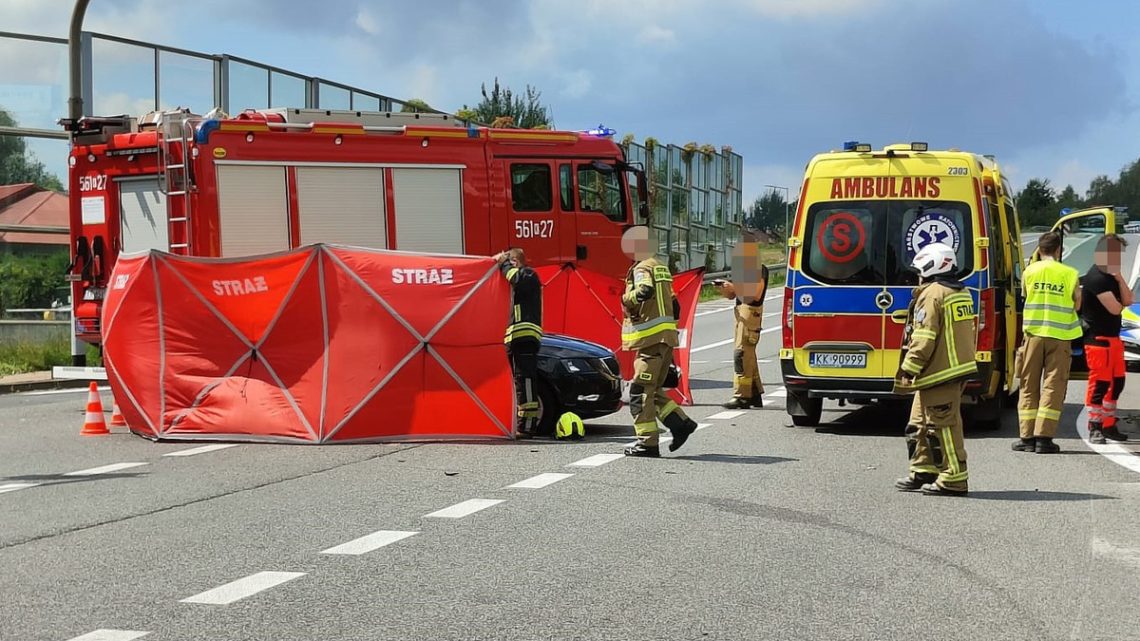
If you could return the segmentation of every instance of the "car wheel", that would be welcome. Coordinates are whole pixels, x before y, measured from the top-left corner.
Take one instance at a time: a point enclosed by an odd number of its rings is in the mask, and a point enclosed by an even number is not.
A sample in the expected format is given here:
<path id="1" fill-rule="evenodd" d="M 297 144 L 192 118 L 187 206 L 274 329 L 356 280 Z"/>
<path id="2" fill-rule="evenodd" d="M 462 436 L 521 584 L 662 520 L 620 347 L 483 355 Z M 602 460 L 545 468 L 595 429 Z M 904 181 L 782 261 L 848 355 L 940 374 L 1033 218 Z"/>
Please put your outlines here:
<path id="1" fill-rule="evenodd" d="M 554 393 L 548 384 L 541 382 L 537 385 L 539 408 L 539 417 L 537 427 L 537 434 L 544 436 L 552 436 L 555 431 L 555 425 L 563 410 Z"/>
<path id="2" fill-rule="evenodd" d="M 804 396 L 798 400 L 800 406 L 806 413 L 802 415 L 791 414 L 792 421 L 795 426 L 802 427 L 817 427 L 820 423 L 822 412 L 823 398 L 811 398 Z"/>

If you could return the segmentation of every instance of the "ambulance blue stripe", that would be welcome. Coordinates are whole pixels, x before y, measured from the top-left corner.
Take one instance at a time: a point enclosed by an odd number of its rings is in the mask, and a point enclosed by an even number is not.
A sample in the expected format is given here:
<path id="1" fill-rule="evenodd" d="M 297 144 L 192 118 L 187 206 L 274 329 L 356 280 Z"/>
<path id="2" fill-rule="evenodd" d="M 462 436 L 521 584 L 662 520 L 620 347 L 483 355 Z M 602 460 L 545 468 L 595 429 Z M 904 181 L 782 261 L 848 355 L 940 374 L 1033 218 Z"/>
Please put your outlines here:
<path id="1" fill-rule="evenodd" d="M 794 288 L 793 307 L 794 313 L 827 313 L 870 314 L 881 313 L 875 301 L 876 297 L 883 288 L 874 286 L 830 286 L 822 285 L 799 272 L 789 272 L 789 284 Z M 910 303 L 912 287 L 887 287 L 893 298 L 892 305 L 887 309 L 887 313 L 906 310 Z M 979 298 L 977 284 L 983 280 L 976 273 L 963 280 L 973 300 L 974 308 L 978 310 Z"/>

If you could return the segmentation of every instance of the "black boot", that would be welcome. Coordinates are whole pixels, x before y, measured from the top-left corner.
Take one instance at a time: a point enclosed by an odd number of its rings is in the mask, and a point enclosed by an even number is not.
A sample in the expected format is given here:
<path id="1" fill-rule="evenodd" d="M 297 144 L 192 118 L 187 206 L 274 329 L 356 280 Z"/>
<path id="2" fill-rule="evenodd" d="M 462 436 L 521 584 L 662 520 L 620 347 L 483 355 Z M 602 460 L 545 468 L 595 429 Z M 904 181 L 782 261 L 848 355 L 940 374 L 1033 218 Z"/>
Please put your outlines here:
<path id="1" fill-rule="evenodd" d="M 749 400 L 735 395 L 732 400 L 723 404 L 722 407 L 729 409 L 748 409 L 751 404 Z"/>
<path id="2" fill-rule="evenodd" d="M 648 447 L 639 442 L 639 443 L 626 447 L 623 453 L 627 456 L 634 457 L 660 458 L 660 451 L 658 446 Z"/>
<path id="3" fill-rule="evenodd" d="M 1120 432 L 1114 424 L 1113 426 L 1102 429 L 1103 437 L 1109 440 L 1123 442 L 1128 440 L 1128 436 Z"/>
<path id="4" fill-rule="evenodd" d="M 1102 430 L 1101 423 L 1093 422 L 1088 423 L 1089 435 L 1089 441 L 1094 444 L 1105 444 L 1106 440 Z"/>
<path id="5" fill-rule="evenodd" d="M 670 452 L 676 451 L 686 442 L 690 435 L 696 431 L 697 427 L 697 423 L 690 418 L 686 418 L 683 424 L 674 429 L 671 429 L 672 436 L 673 438 L 668 447 Z"/>
<path id="6" fill-rule="evenodd" d="M 751 399 L 751 403 L 752 407 L 757 408 L 763 408 L 764 404 L 763 405 L 763 400 L 761 395 L 757 394 Z"/>
<path id="7" fill-rule="evenodd" d="M 937 496 L 965 496 L 969 493 L 967 489 L 951 489 L 943 487 L 935 483 L 929 483 L 922 486 L 921 490 L 924 495 Z"/>
<path id="8" fill-rule="evenodd" d="M 934 482 L 937 477 L 933 474 L 921 473 L 896 480 L 895 487 L 901 491 L 916 491 L 921 489 L 923 485 Z"/>
<path id="9" fill-rule="evenodd" d="M 1023 452 L 1035 452 L 1037 438 L 1030 437 L 1029 439 L 1022 438 L 1012 444 L 1012 450 Z"/>
<path id="10" fill-rule="evenodd" d="M 1038 454 L 1049 454 L 1058 453 L 1062 450 L 1058 445 L 1054 443 L 1052 438 L 1046 437 L 1036 437 L 1035 452 Z"/>

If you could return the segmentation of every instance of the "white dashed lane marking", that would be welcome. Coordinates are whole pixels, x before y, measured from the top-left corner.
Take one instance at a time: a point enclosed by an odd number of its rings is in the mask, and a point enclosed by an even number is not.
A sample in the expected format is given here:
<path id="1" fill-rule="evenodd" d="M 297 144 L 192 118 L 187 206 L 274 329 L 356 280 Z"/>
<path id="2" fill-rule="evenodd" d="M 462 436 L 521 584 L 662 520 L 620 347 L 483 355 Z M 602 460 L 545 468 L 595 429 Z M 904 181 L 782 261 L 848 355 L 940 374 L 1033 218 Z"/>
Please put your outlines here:
<path id="1" fill-rule="evenodd" d="M 624 454 L 597 454 L 575 462 L 568 464 L 568 466 L 583 467 L 597 467 L 618 459 L 623 458 Z"/>
<path id="2" fill-rule="evenodd" d="M 350 555 L 361 555 L 415 535 L 419 532 L 403 531 L 392 531 L 382 530 L 325 550 L 320 553 L 325 554 Z"/>
<path id="3" fill-rule="evenodd" d="M 493 499 L 471 499 L 426 515 L 425 518 L 461 518 L 488 508 L 503 502 L 503 500 Z"/>
<path id="4" fill-rule="evenodd" d="M 20 396 L 38 396 L 64 394 L 88 393 L 90 391 L 86 386 L 81 388 L 73 388 L 22 392 L 15 395 Z M 111 390 L 109 386 L 98 387 L 98 392 L 107 392 Z"/>
<path id="5" fill-rule="evenodd" d="M 301 572 L 280 572 L 267 571 L 257 573 L 182 600 L 183 603 L 190 603 L 214 605 L 224 605 L 229 604 L 305 575 Z"/>
<path id="6" fill-rule="evenodd" d="M 727 420 L 735 418 L 745 414 L 747 411 L 735 410 L 731 410 L 729 411 L 723 411 L 707 417 L 710 420 Z"/>
<path id="7" fill-rule="evenodd" d="M 151 632 L 108 629 L 99 629 L 94 631 L 68 640 L 69 641 L 133 641 L 151 633 Z"/>
<path id="8" fill-rule="evenodd" d="M 190 456 L 234 447 L 238 444 L 213 444 L 199 447 L 165 453 L 163 457 L 181 457 Z"/>
<path id="9" fill-rule="evenodd" d="M 39 485 L 38 483 L 24 482 L 18 482 L 16 483 L 11 483 L 0 485 L 0 493 L 10 492 L 37 486 Z"/>
<path id="10" fill-rule="evenodd" d="M 145 462 L 132 462 L 128 463 L 119 463 L 67 473 L 63 476 L 90 476 L 115 472 L 121 470 L 147 465 Z"/>
<path id="11" fill-rule="evenodd" d="M 506 487 L 509 489 L 514 488 L 523 489 L 539 489 L 573 476 L 573 474 L 563 473 L 543 473 Z"/>

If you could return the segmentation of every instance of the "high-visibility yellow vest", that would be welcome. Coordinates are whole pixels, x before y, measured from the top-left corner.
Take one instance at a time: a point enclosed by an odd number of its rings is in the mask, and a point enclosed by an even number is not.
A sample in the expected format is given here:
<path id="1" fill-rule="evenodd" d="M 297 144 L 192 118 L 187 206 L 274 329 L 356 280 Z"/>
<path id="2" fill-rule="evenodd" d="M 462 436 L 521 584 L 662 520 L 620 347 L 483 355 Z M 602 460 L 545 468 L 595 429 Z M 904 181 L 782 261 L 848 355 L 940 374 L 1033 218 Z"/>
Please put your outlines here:
<path id="1" fill-rule="evenodd" d="M 1049 258 L 1030 264 L 1024 273 L 1024 285 L 1026 297 L 1023 320 L 1023 331 L 1030 335 L 1061 340 L 1074 340 L 1081 337 L 1082 331 L 1073 299 L 1079 280 L 1078 270 Z"/>

